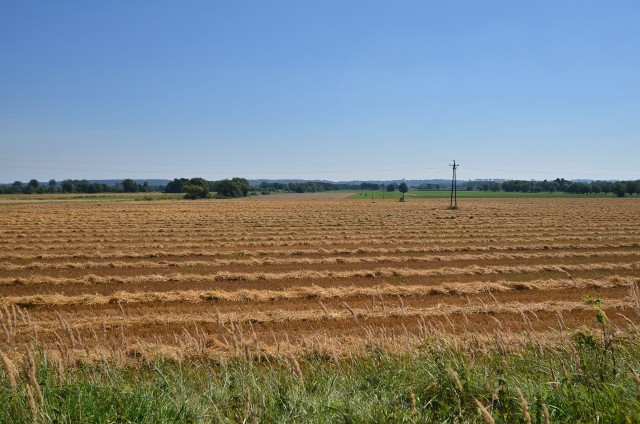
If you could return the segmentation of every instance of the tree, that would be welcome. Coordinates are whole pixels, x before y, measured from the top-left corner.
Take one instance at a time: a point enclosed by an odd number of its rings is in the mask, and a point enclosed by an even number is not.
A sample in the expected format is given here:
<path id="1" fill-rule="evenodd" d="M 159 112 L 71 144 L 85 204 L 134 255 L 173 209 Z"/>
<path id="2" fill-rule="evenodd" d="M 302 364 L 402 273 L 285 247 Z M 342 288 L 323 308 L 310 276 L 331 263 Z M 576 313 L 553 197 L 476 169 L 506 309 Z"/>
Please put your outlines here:
<path id="1" fill-rule="evenodd" d="M 139 191 L 139 187 L 137 183 L 132 179 L 125 179 L 121 182 L 123 190 L 126 193 L 134 193 Z"/>
<path id="2" fill-rule="evenodd" d="M 168 193 L 180 193 L 184 191 L 184 187 L 189 184 L 189 179 L 183 178 L 179 178 L 181 179 L 174 178 L 174 180 L 168 183 L 166 187 L 165 188 L 165 192 Z"/>
<path id="3" fill-rule="evenodd" d="M 402 194 L 402 198 L 400 201 L 404 202 L 405 200 L 405 193 L 408 192 L 408 188 L 407 184 L 403 181 L 399 186 L 399 190 Z"/>
<path id="4" fill-rule="evenodd" d="M 235 177 L 231 179 L 240 189 L 240 190 L 245 198 L 248 194 L 248 193 L 252 188 L 248 181 L 244 178 Z"/>
<path id="5" fill-rule="evenodd" d="M 189 185 L 195 185 L 200 186 L 206 189 L 207 192 L 209 192 L 210 188 L 209 182 L 200 177 L 196 177 L 189 180 Z"/>
<path id="6" fill-rule="evenodd" d="M 627 181 L 626 184 L 626 192 L 630 195 L 632 195 L 637 192 L 640 191 L 640 184 L 636 181 Z"/>
<path id="7" fill-rule="evenodd" d="M 183 187 L 183 191 L 186 193 L 184 198 L 194 200 L 200 198 L 205 198 L 209 196 L 210 189 L 210 185 L 205 179 L 198 177 L 190 179 L 187 184 Z"/>
<path id="8" fill-rule="evenodd" d="M 51 179 L 48 184 L 50 193 L 55 193 L 57 190 L 57 183 L 55 179 Z"/>
<path id="9" fill-rule="evenodd" d="M 226 179 L 217 182 L 215 189 L 219 196 L 230 197 L 242 197 L 242 191 L 240 187 L 235 183 L 232 180 Z"/>
<path id="10" fill-rule="evenodd" d="M 220 196 L 229 197 L 243 197 L 247 196 L 248 192 L 252 189 L 248 181 L 244 178 L 235 177 L 231 180 L 227 179 L 215 182 L 212 187 Z M 301 187 L 302 192 L 304 192 L 304 187 Z"/>
<path id="11" fill-rule="evenodd" d="M 27 192 L 29 193 L 33 193 L 37 192 L 40 186 L 40 185 L 37 179 L 31 179 L 28 184 L 27 188 Z"/>
<path id="12" fill-rule="evenodd" d="M 61 189 L 62 193 L 72 193 L 73 191 L 73 182 L 69 179 L 64 179 L 61 185 Z"/>
<path id="13" fill-rule="evenodd" d="M 626 193 L 626 185 L 622 182 L 616 182 L 613 187 L 613 192 L 615 193 L 617 197 L 624 197 Z"/>
<path id="14" fill-rule="evenodd" d="M 77 185 L 77 191 L 80 193 L 86 193 L 89 191 L 89 187 L 90 183 L 85 179 L 83 179 L 79 181 Z"/>
<path id="15" fill-rule="evenodd" d="M 23 187 L 23 183 L 20 181 L 14 181 L 14 182 L 11 187 L 13 192 L 16 193 L 22 192 Z"/>
<path id="16" fill-rule="evenodd" d="M 386 191 L 389 192 L 393 192 L 397 190 L 397 185 L 395 183 L 391 183 L 386 186 Z"/>
<path id="17" fill-rule="evenodd" d="M 563 178 L 556 178 L 555 182 L 558 190 L 559 191 L 566 193 L 566 188 L 571 183 Z"/>
<path id="18" fill-rule="evenodd" d="M 189 199 L 194 200 L 200 198 L 206 198 L 209 193 L 208 187 L 206 188 L 200 185 L 190 184 L 184 187 L 185 195 L 185 199 Z"/>
<path id="19" fill-rule="evenodd" d="M 367 182 L 362 182 L 360 185 L 360 189 L 363 190 L 378 190 L 379 188 L 378 184 L 377 183 Z"/>

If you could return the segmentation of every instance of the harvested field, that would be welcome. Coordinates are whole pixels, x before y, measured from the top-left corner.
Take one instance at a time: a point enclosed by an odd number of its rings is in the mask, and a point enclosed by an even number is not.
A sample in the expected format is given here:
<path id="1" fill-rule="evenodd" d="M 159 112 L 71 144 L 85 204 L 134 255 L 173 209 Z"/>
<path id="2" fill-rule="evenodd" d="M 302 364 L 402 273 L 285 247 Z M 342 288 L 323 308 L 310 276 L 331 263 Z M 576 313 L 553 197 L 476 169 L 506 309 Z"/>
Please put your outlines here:
<path id="1" fill-rule="evenodd" d="M 405 204 L 392 201 L 363 202 L 343 199 L 345 192 L 334 195 L 294 196 L 265 196 L 258 199 L 155 202 L 66 202 L 0 205 L 0 319 L 3 325 L 0 350 L 19 357 L 28 347 L 56 351 L 66 359 L 111 357 L 265 355 L 286 353 L 333 355 L 364 352 L 373 348 L 410 351 L 430 337 L 448 338 L 453 342 L 496 340 L 556 342 L 583 326 L 595 326 L 593 305 L 584 299 L 600 299 L 610 323 L 621 332 L 640 322 L 640 226 L 636 225 L 640 201 L 632 199 L 467 199 L 457 211 L 448 210 L 441 199 L 413 199 Z"/>

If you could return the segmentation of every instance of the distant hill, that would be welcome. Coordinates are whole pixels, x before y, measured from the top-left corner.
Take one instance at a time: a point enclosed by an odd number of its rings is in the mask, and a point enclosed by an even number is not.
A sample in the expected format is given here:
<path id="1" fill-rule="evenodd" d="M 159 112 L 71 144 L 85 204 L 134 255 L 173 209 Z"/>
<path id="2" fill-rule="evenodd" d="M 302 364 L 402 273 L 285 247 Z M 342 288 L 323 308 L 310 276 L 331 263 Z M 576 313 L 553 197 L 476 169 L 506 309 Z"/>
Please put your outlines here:
<path id="1" fill-rule="evenodd" d="M 255 179 L 248 182 L 255 187 L 259 186 L 262 182 L 273 183 L 287 184 L 291 182 L 293 183 L 316 182 L 340 184 L 358 186 L 362 183 L 387 184 L 395 183 L 398 184 L 402 182 L 402 179 L 390 180 L 360 180 L 342 181 L 320 180 L 292 179 Z M 452 183 L 450 179 L 432 179 L 428 180 L 404 180 L 411 187 L 415 187 L 428 184 L 437 185 L 443 185 Z M 479 179 L 475 180 L 458 180 L 459 183 L 470 181 L 477 182 L 488 182 L 493 181 L 501 183 L 504 182 L 504 179 Z"/>
<path id="2" fill-rule="evenodd" d="M 138 184 L 143 184 L 147 182 L 149 186 L 164 186 L 172 180 L 160 179 L 133 179 Z M 123 179 L 114 179 L 94 180 L 90 179 L 86 181 L 88 181 L 91 183 L 105 184 L 110 186 L 114 186 L 122 182 Z M 57 182 L 60 184 L 60 181 Z"/>
<path id="3" fill-rule="evenodd" d="M 270 184 L 277 183 L 281 184 L 298 183 L 311 182 L 309 181 L 318 182 L 333 182 L 326 180 L 320 180 L 298 179 L 249 179 L 248 181 L 250 185 L 256 187 L 260 185 L 261 183 L 265 182 Z"/>

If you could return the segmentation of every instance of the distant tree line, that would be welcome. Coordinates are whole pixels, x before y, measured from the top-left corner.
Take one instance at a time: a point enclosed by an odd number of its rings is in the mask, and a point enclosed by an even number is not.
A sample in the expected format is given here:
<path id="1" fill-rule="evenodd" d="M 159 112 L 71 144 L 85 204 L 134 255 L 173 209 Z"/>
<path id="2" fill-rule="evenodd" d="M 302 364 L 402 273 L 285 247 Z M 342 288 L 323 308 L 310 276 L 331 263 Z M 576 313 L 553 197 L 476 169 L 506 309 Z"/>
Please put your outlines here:
<path id="1" fill-rule="evenodd" d="M 596 181 L 588 182 L 570 181 L 563 178 L 558 178 L 550 181 L 548 180 L 539 181 L 531 180 L 509 180 L 501 182 L 493 181 L 458 181 L 457 185 L 459 190 L 465 190 L 469 191 L 473 190 L 499 192 L 500 191 L 511 192 L 534 193 L 541 193 L 545 192 L 552 193 L 558 192 L 568 194 L 606 194 L 613 193 L 621 197 L 627 194 L 640 194 L 640 180 L 632 181 Z M 422 184 L 412 188 L 419 190 L 449 190 L 450 186 L 446 184 Z"/>
<path id="2" fill-rule="evenodd" d="M 348 184 L 315 181 L 280 183 L 263 181 L 258 187 L 258 188 L 262 194 L 268 194 L 272 192 L 291 192 L 298 193 L 319 192 L 335 190 L 354 189 L 354 184 Z"/>
<path id="3" fill-rule="evenodd" d="M 538 193 L 547 192 L 549 193 L 560 192 L 568 194 L 603 194 L 613 193 L 620 197 L 627 195 L 640 194 L 640 180 L 632 181 L 609 181 L 575 182 L 569 181 L 562 178 L 558 178 L 551 181 L 545 180 L 541 181 L 513 180 L 505 181 L 501 183 L 495 182 L 490 182 L 476 183 L 476 189 L 486 191 L 497 191 L 531 193 Z M 468 182 L 467 190 L 470 184 L 473 190 L 474 183 Z"/>
<path id="4" fill-rule="evenodd" d="M 421 184 L 413 188 L 420 190 L 437 190 L 448 189 L 449 187 L 444 185 L 427 183 L 428 184 Z M 458 183 L 459 186 L 462 183 Z"/>
<path id="5" fill-rule="evenodd" d="M 245 178 L 233 177 L 235 178 L 215 181 L 208 181 L 199 177 L 190 179 L 184 178 L 176 178 L 166 185 L 164 192 L 169 193 L 185 193 L 185 198 L 193 199 L 209 197 L 210 192 L 215 192 L 218 197 L 227 197 L 231 198 L 244 197 L 254 190 L 254 189 Z"/>
<path id="6" fill-rule="evenodd" d="M 257 188 L 264 194 L 268 194 L 271 192 L 293 192 L 297 193 L 329 191 L 336 190 L 386 190 L 391 192 L 398 190 L 398 184 L 392 183 L 385 185 L 384 183 L 362 182 L 358 184 L 352 183 L 337 183 L 313 181 L 281 183 L 273 182 L 273 183 L 264 181 Z"/>
<path id="7" fill-rule="evenodd" d="M 0 186 L 0 194 L 88 193 L 130 193 L 149 192 L 184 193 L 186 198 L 192 199 L 209 197 L 211 192 L 216 193 L 216 197 L 226 197 L 230 198 L 243 197 L 260 192 L 265 195 L 274 192 L 292 192 L 296 193 L 317 192 L 336 190 L 385 190 L 392 193 L 400 188 L 397 183 L 381 184 L 371 182 L 351 183 L 337 183 L 313 181 L 281 183 L 264 181 L 257 187 L 252 187 L 246 178 L 237 178 L 209 181 L 199 177 L 195 178 L 176 178 L 165 186 L 161 185 L 150 185 L 146 182 L 140 184 L 132 179 L 125 179 L 116 184 L 108 184 L 78 180 L 65 179 L 61 183 L 53 179 L 44 184 L 32 178 L 28 183 L 17 181 L 10 185 Z M 613 193 L 621 197 L 627 195 L 640 194 L 640 180 L 618 181 L 596 181 L 588 182 L 570 181 L 563 178 L 559 178 L 550 181 L 520 180 L 508 180 L 503 182 L 489 181 L 458 181 L 458 190 L 468 190 L 518 192 L 527 193 L 558 192 L 570 194 L 604 194 Z M 445 184 L 422 184 L 411 188 L 419 190 L 448 190 L 449 186 Z"/>
<path id="8" fill-rule="evenodd" d="M 78 180 L 66 179 L 61 182 L 52 179 L 45 183 L 41 183 L 35 179 L 31 179 L 27 184 L 17 180 L 12 185 L 0 186 L 0 194 L 33 194 L 56 193 L 82 193 L 86 194 L 103 193 L 130 193 L 160 191 L 164 190 L 164 186 L 151 186 L 146 182 L 139 184 L 132 179 L 125 179 L 114 185 L 94 182 L 90 182 L 86 179 Z"/>

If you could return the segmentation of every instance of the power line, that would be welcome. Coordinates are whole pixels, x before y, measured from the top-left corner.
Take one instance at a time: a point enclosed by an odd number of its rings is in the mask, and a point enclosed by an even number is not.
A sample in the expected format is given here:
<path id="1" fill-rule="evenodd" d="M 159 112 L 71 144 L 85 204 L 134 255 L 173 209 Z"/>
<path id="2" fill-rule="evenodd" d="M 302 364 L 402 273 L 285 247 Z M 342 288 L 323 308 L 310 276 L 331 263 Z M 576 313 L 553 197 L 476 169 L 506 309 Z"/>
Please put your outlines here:
<path id="1" fill-rule="evenodd" d="M 457 208 L 457 186 L 456 169 L 461 165 L 457 164 L 456 163 L 454 159 L 453 164 L 448 165 L 453 167 L 453 172 L 451 190 L 451 201 L 450 208 L 454 209 Z"/>

